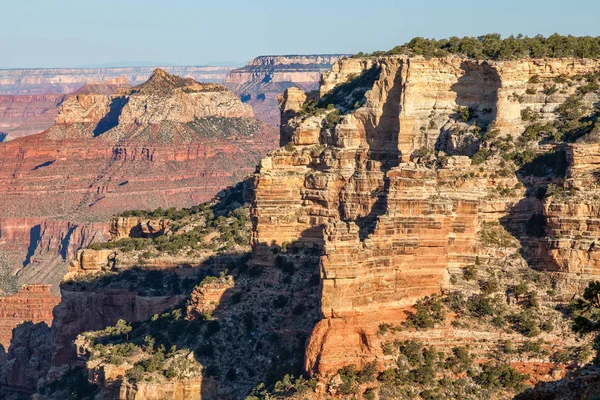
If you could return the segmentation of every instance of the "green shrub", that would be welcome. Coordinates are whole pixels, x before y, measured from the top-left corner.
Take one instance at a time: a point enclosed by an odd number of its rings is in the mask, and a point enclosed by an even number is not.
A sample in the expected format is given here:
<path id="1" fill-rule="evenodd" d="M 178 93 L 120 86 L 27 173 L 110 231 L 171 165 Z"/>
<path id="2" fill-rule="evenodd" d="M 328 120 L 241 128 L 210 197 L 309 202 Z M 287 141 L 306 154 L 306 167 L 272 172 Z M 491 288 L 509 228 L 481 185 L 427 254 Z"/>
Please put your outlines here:
<path id="1" fill-rule="evenodd" d="M 520 35 L 503 38 L 498 34 L 487 34 L 476 37 L 454 37 L 439 40 L 416 37 L 406 44 L 397 46 L 386 52 L 378 51 L 370 54 L 358 53 L 355 57 L 376 57 L 390 55 L 421 55 L 427 58 L 434 57 L 441 57 L 451 54 L 457 54 L 466 57 L 476 59 L 507 60 L 529 57 L 536 58 L 557 58 L 570 57 L 600 59 L 600 37 L 578 37 L 555 34 L 548 37 L 538 35 L 531 37 Z M 532 75 L 528 81 L 533 84 L 541 83 L 540 75 Z"/>
<path id="2" fill-rule="evenodd" d="M 294 152 L 296 149 L 296 147 L 293 142 L 288 142 L 284 147 L 284 149 L 288 152 Z"/>
<path id="3" fill-rule="evenodd" d="M 482 370 L 477 379 L 478 383 L 487 388 L 499 388 L 512 389 L 518 391 L 522 390 L 524 383 L 530 376 L 518 372 L 508 364 L 496 363 L 487 363 L 482 366 Z"/>
<path id="4" fill-rule="evenodd" d="M 468 281 L 469 281 L 473 280 L 477 278 L 477 267 L 474 265 L 469 265 L 463 269 L 463 278 Z"/>
<path id="5" fill-rule="evenodd" d="M 341 118 L 341 113 L 337 110 L 333 110 L 335 111 L 330 112 L 325 119 L 324 123 L 324 127 L 327 129 L 332 129 L 340 122 Z"/>
<path id="6" fill-rule="evenodd" d="M 425 329 L 432 328 L 436 325 L 444 321 L 445 317 L 445 310 L 442 301 L 436 297 L 427 297 L 417 301 L 415 307 L 415 313 L 411 314 L 404 325 L 411 327 L 414 327 L 418 329 Z"/>

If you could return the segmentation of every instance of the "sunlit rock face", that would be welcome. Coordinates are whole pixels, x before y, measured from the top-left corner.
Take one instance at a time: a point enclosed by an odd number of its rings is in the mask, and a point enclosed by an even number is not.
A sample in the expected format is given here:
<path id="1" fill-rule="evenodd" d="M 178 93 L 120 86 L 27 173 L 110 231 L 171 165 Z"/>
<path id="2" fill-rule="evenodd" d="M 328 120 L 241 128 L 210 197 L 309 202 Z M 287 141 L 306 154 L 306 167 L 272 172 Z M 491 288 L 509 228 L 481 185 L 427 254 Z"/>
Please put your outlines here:
<path id="1" fill-rule="evenodd" d="M 547 214 L 549 232 L 561 231 L 569 224 L 572 238 L 582 234 L 586 241 L 573 244 L 563 235 L 559 242 L 539 238 L 534 247 L 546 253 L 536 255 L 537 268 L 597 275 L 598 258 L 589 246 L 598 239 L 594 221 L 599 217 L 595 203 L 566 205 L 552 200 L 536 204 L 533 210 L 521 201 L 524 191 L 494 199 L 494 190 L 505 185 L 512 187 L 519 183 L 515 175 L 500 177 L 482 173 L 469 159 L 478 151 L 480 132 L 495 130 L 501 136 L 519 137 L 529 123 L 523 120 L 523 110 L 536 111 L 543 123 L 556 119 L 555 111 L 575 90 L 542 94 L 545 85 L 538 82 L 562 76 L 572 77 L 599 70 L 598 61 L 568 59 L 508 61 L 504 62 L 476 61 L 453 57 L 427 59 L 398 57 L 344 59 L 334 64 L 332 71 L 324 74 L 316 103 L 321 110 L 311 111 L 306 95 L 293 87 L 282 96 L 282 147 L 262 160 L 256 179 L 256 197 L 253 212 L 255 226 L 253 237 L 255 264 L 269 266 L 274 262 L 269 247 L 298 242 L 324 249 L 321 263 L 323 319 L 315 329 L 307 350 L 306 369 L 317 374 L 329 374 L 350 363 L 360 364 L 379 353 L 376 328 L 380 323 L 405 319 L 404 311 L 420 297 L 435 294 L 450 286 L 448 271 L 474 262 L 480 247 L 479 233 L 484 222 L 499 221 L 509 225 L 536 212 Z M 595 146 L 575 145 L 569 149 L 572 180 L 577 183 L 577 171 L 592 170 L 599 151 Z M 434 169 L 423 164 L 421 152 L 445 152 L 444 164 Z M 463 119 L 460 113 L 466 109 L 471 114 Z"/>

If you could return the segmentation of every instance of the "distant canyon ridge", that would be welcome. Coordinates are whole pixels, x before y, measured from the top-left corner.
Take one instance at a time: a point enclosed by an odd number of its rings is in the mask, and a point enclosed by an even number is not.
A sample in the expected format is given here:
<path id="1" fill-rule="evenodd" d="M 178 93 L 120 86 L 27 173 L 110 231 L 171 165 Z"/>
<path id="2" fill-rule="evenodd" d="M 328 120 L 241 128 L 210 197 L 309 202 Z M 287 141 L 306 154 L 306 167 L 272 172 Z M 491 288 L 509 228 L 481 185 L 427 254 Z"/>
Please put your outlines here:
<path id="1" fill-rule="evenodd" d="M 18 69 L 0 70 L 0 141 L 9 140 L 38 133 L 52 126 L 58 113 L 58 108 L 68 94 L 76 91 L 89 82 L 100 82 L 123 78 L 129 85 L 137 85 L 146 81 L 153 71 L 154 67 L 117 67 L 113 68 L 72 68 Z M 184 66 L 163 68 L 166 72 L 183 77 L 189 77 L 199 82 L 216 83 L 223 83 L 246 103 L 253 107 L 256 118 L 271 125 L 279 125 L 279 114 L 277 98 L 286 88 L 298 86 L 305 90 L 312 90 L 318 87 L 321 73 L 330 69 L 332 64 L 343 55 L 294 55 L 292 56 L 260 56 L 250 61 L 246 67 L 235 69 L 224 66 Z"/>

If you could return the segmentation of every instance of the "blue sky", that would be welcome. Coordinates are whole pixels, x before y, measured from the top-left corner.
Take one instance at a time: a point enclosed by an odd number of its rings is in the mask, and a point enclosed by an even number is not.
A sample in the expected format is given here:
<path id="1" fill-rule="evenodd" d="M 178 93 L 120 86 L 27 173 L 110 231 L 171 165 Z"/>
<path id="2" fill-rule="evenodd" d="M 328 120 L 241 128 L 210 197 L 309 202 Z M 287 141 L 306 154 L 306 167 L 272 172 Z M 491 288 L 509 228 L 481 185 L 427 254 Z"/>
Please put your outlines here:
<path id="1" fill-rule="evenodd" d="M 252 0 L 169 0 L 0 0 L 0 68 L 67 67 L 145 62 L 180 65 L 201 65 L 209 63 L 243 63 L 257 55 L 274 54 L 352 53 L 388 49 L 418 36 L 439 38 L 496 32 L 504 35 L 520 33 L 530 35 L 555 33 L 600 36 L 600 1 L 596 0 L 484 0 L 478 1 L 404 0 Z"/>

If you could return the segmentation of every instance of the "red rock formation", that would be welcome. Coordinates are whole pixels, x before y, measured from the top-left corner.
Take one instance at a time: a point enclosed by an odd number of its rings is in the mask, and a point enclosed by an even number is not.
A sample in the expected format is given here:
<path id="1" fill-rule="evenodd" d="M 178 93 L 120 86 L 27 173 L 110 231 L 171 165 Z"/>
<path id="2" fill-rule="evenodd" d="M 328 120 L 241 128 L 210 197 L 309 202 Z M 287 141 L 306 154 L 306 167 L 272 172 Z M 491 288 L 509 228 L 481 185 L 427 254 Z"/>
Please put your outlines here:
<path id="1" fill-rule="evenodd" d="M 99 330 L 114 324 L 120 319 L 132 322 L 145 320 L 174 306 L 185 298 L 181 295 L 145 297 L 126 289 L 109 289 L 94 291 L 71 291 L 63 289 L 61 293 L 62 299 L 59 305 L 54 308 L 52 365 L 54 369 L 50 371 L 50 380 L 60 375 L 63 368 L 74 363 L 76 354 L 74 340 L 81 332 Z"/>
<path id="2" fill-rule="evenodd" d="M 16 326 L 25 321 L 32 321 L 33 323 L 44 322 L 51 326 L 52 318 L 52 309 L 60 302 L 60 298 L 51 293 L 51 287 L 48 285 L 27 285 L 22 287 L 20 291 L 13 296 L 0 297 L 0 343 L 6 348 L 8 348 L 12 335 L 12 331 Z"/>
<path id="3" fill-rule="evenodd" d="M 222 86 L 198 84 L 191 80 L 178 80 L 159 70 L 149 82 L 129 92 L 125 90 L 113 95 L 114 89 L 90 86 L 66 100 L 57 119 L 59 123 L 46 132 L 0 145 L 0 188 L 2 245 L 14 251 L 26 251 L 20 257 L 21 262 L 25 261 L 28 249 L 32 247 L 29 258 L 35 253 L 42 226 L 47 227 L 49 223 L 41 223 L 47 217 L 72 221 L 63 225 L 62 233 L 54 232 L 55 241 L 73 236 L 73 226 L 89 226 L 85 221 L 108 221 L 111 216 L 125 210 L 176 206 L 181 207 L 191 206 L 210 199 L 219 190 L 242 179 L 254 170 L 254 163 L 277 142 L 273 131 L 251 118 L 253 112 Z M 111 107 L 121 107 L 117 116 L 110 113 Z M 72 249 L 63 253 L 63 260 L 74 254 Z M 19 225 L 19 229 L 12 234 L 10 227 Z"/>
<path id="4" fill-rule="evenodd" d="M 100 85 L 89 84 L 64 101 L 55 125 L 46 132 L 0 144 L 0 251 L 6 252 L 12 262 L 10 267 L 21 284 L 36 283 L 58 284 L 67 270 L 68 263 L 80 248 L 108 238 L 110 217 L 125 210 L 177 207 L 189 207 L 210 199 L 221 189 L 241 180 L 254 171 L 255 163 L 270 149 L 276 146 L 277 136 L 274 131 L 252 118 L 252 110 L 221 85 L 199 84 L 192 80 L 175 77 L 158 70 L 148 83 L 132 89 L 123 88 L 115 93 L 122 81 Z M 2 322 L 6 330 L 12 328 L 18 321 L 10 318 Z M 77 332 L 94 328 L 86 326 Z M 141 230 L 155 229 L 149 225 Z M 34 311 L 30 319 L 37 319 Z"/>

